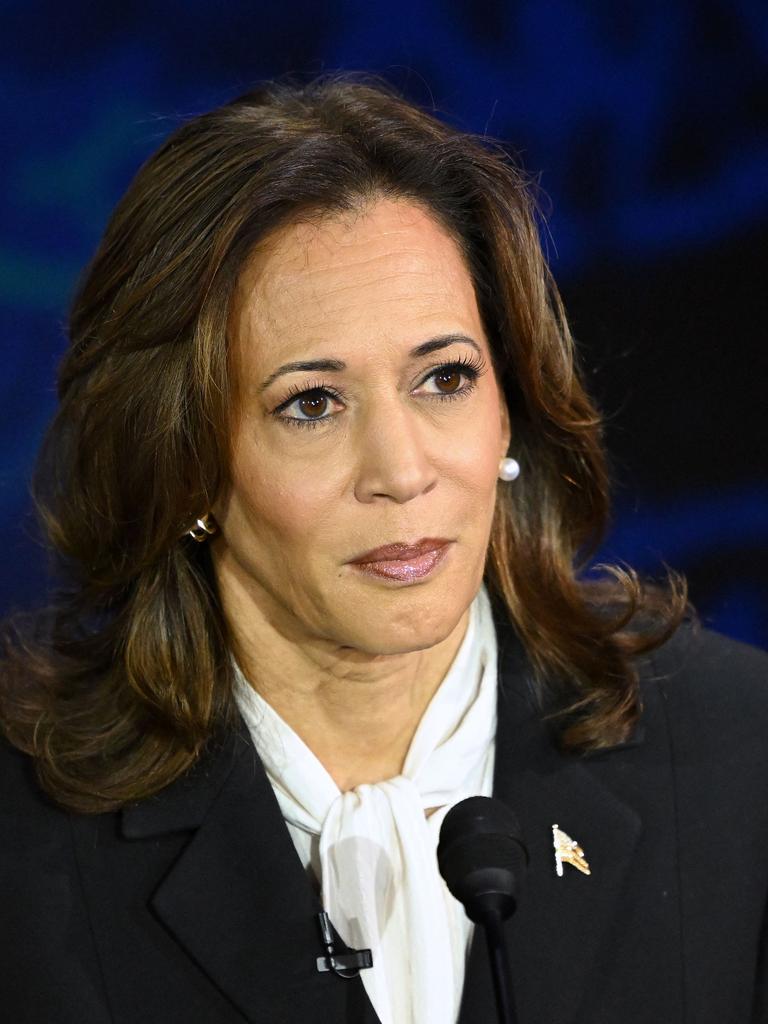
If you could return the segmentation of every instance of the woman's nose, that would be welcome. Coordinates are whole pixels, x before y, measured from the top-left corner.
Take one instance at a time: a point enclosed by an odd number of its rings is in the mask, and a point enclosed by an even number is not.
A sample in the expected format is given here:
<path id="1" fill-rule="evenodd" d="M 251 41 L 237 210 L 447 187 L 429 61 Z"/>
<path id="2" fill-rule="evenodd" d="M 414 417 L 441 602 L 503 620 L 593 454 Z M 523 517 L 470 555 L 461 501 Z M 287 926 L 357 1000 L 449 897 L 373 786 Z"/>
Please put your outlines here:
<path id="1" fill-rule="evenodd" d="M 382 402 L 361 419 L 355 442 L 358 446 L 356 496 L 359 501 L 365 502 L 384 497 L 403 503 L 431 489 L 436 481 L 436 472 L 429 457 L 427 424 L 398 397 L 390 401 Z"/>

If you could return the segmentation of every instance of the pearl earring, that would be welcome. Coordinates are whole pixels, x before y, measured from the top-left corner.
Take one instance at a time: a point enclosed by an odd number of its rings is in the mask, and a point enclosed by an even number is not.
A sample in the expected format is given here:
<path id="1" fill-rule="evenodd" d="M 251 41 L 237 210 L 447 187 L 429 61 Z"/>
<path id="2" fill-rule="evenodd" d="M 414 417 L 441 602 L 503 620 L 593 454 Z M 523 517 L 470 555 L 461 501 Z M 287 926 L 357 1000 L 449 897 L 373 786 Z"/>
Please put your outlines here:
<path id="1" fill-rule="evenodd" d="M 513 481 L 520 475 L 520 466 L 517 460 L 513 458 L 502 458 L 499 464 L 499 478 L 506 481 Z"/>

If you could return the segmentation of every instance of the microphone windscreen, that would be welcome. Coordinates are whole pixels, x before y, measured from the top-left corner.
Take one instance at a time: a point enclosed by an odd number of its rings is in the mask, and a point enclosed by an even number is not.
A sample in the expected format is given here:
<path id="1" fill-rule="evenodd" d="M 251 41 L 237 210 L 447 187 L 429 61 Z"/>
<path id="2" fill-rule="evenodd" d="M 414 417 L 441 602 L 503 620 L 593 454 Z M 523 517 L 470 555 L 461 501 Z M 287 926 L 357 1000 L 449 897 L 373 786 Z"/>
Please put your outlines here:
<path id="1" fill-rule="evenodd" d="M 448 812 L 441 827 L 437 854 L 439 870 L 453 896 L 463 904 L 469 917 L 477 922 L 490 912 L 505 918 L 514 911 L 528 859 L 519 821 L 510 808 L 500 800 L 476 796 L 461 801 Z"/>
<path id="2" fill-rule="evenodd" d="M 471 834 L 495 834 L 508 835 L 522 842 L 522 831 L 516 815 L 506 804 L 497 799 L 481 796 L 472 796 L 457 803 L 446 814 L 440 830 L 440 843 L 448 845 L 456 838 Z"/>

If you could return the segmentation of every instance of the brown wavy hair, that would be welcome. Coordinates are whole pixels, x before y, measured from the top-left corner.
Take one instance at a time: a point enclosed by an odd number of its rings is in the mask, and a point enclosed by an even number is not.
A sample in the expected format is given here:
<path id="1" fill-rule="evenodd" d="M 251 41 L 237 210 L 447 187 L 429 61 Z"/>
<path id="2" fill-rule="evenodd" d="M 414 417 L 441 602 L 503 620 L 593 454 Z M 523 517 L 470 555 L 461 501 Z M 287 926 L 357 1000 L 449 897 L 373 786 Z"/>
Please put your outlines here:
<path id="1" fill-rule="evenodd" d="M 230 410 L 236 396 L 229 375 L 226 325 L 235 283 L 252 249 L 268 233 L 295 220 L 343 213 L 379 197 L 407 198 L 428 208 L 458 243 L 473 277 L 479 308 L 510 413 L 515 456 L 524 470 L 513 488 L 499 488 L 484 578 L 491 593 L 504 605 L 546 692 L 556 693 L 560 745 L 575 753 L 608 747 L 624 740 L 640 712 L 635 661 L 670 636 L 686 612 L 685 586 L 672 576 L 664 590 L 644 587 L 632 571 L 612 569 L 599 578 L 583 573 L 604 532 L 608 515 L 608 483 L 599 416 L 583 388 L 563 307 L 542 255 L 533 188 L 502 143 L 454 129 L 373 76 L 332 73 L 304 83 L 294 78 L 268 83 L 179 127 L 141 168 L 113 215 L 75 296 L 69 323 L 70 345 L 58 374 L 60 406 L 42 445 L 33 490 L 59 581 L 56 598 L 46 612 L 4 626 L 0 719 L 7 740 L 33 756 L 41 785 L 60 805 L 83 813 L 108 810 L 158 791 L 189 769 L 212 738 L 235 722 L 227 625 L 220 608 L 208 551 L 184 534 L 228 483 Z"/>

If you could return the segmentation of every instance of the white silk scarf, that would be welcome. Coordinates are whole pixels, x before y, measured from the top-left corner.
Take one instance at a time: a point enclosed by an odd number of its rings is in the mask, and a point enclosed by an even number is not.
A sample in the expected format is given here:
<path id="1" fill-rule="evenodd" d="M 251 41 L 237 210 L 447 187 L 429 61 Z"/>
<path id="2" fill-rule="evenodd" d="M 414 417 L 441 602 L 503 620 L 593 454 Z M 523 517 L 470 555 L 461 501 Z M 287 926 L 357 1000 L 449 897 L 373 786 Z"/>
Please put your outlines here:
<path id="1" fill-rule="evenodd" d="M 451 806 L 470 795 L 491 795 L 496 724 L 497 644 L 489 597 L 483 584 L 472 604 L 465 636 L 448 671 L 420 721 L 399 776 L 342 793 L 316 756 L 237 670 L 236 699 L 269 778 L 302 862 L 313 870 L 321 888 L 323 905 L 337 931 L 350 948 L 371 948 L 374 966 L 360 972 L 367 994 L 382 1024 L 445 1024 L 458 1018 L 467 954 L 472 928 L 461 905 L 450 895 L 438 871 L 436 851 L 441 823 Z"/>

